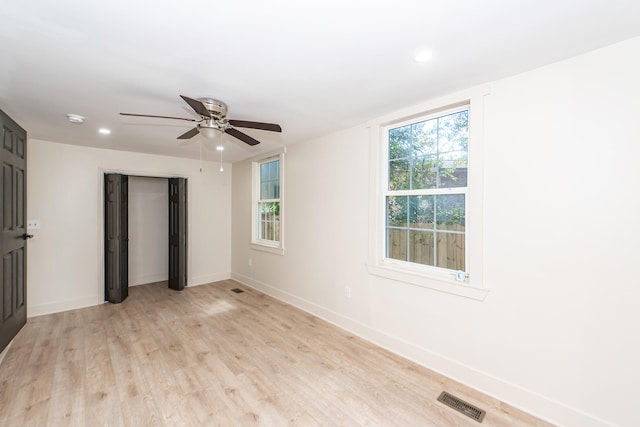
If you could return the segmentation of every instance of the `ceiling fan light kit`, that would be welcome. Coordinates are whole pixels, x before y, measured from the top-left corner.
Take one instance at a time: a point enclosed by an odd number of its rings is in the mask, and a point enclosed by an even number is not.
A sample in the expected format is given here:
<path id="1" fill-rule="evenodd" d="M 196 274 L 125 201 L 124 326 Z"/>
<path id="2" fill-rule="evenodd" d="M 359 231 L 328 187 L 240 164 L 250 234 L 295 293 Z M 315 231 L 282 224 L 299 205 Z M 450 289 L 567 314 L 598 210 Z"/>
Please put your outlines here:
<path id="1" fill-rule="evenodd" d="M 216 127 L 212 127 L 202 126 L 202 124 L 199 128 L 199 133 L 204 137 L 211 140 L 216 139 L 222 135 L 224 131 Z"/>
<path id="2" fill-rule="evenodd" d="M 130 116 L 159 118 L 192 121 L 197 123 L 197 126 L 179 136 L 178 139 L 189 139 L 199 134 L 208 139 L 215 139 L 222 135 L 222 133 L 226 133 L 252 146 L 261 142 L 235 128 L 247 128 L 263 130 L 275 132 L 282 132 L 281 127 L 277 124 L 249 121 L 227 119 L 226 115 L 228 110 L 226 104 L 218 100 L 210 98 L 204 98 L 194 99 L 180 94 L 180 96 L 200 117 L 201 120 L 177 117 L 127 113 L 120 113 L 121 115 Z"/>

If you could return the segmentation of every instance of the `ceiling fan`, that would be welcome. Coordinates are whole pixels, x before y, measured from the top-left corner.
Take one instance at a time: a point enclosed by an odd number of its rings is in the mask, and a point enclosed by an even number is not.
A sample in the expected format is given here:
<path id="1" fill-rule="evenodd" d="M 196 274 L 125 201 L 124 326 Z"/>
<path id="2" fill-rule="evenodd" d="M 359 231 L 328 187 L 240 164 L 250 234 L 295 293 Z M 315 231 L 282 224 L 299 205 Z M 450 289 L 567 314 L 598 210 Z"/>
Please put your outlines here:
<path id="1" fill-rule="evenodd" d="M 250 121 L 227 119 L 227 106 L 221 101 L 209 98 L 205 98 L 193 99 L 183 95 L 179 96 L 201 117 L 200 120 L 189 118 L 127 113 L 120 113 L 121 115 L 130 116 L 160 118 L 182 120 L 196 122 L 196 126 L 178 137 L 177 139 L 189 139 L 201 133 L 206 138 L 211 139 L 215 138 L 221 134 L 226 133 L 252 146 L 261 142 L 237 129 L 238 127 L 264 130 L 276 132 L 282 132 L 281 127 L 277 124 Z"/>

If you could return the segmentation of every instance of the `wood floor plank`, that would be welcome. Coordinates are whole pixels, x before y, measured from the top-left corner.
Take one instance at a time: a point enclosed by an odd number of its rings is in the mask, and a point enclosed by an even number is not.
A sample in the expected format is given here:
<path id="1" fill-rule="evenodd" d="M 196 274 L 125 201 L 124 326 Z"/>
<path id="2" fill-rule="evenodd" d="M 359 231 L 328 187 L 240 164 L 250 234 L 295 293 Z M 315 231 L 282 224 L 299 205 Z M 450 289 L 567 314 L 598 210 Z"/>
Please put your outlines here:
<path id="1" fill-rule="evenodd" d="M 56 426 L 68 426 L 81 427 L 85 425 L 84 412 L 85 414 L 85 395 L 84 390 L 79 392 L 73 391 L 68 391 L 54 389 L 49 405 L 48 415 L 46 425 Z"/>
<path id="2" fill-rule="evenodd" d="M 128 298 L 121 304 L 109 304 L 29 319 L 28 324 L 17 336 L 0 366 L 0 425 L 69 426 L 252 426 L 475 426 L 479 424 L 435 400 L 444 389 L 488 412 L 482 425 L 494 427 L 550 427 L 547 423 L 391 353 L 298 309 L 229 280 L 185 289 L 181 292 L 171 291 L 164 282 L 130 288 Z M 230 289 L 241 287 L 246 292 L 235 294 Z"/>

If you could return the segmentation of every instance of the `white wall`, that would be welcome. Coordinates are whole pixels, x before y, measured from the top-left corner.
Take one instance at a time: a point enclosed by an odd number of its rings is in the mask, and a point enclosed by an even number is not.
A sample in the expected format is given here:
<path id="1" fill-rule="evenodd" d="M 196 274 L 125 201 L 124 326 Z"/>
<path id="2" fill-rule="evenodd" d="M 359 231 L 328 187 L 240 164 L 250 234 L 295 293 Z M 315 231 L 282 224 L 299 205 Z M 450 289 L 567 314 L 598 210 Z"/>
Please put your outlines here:
<path id="1" fill-rule="evenodd" d="M 35 237 L 28 242 L 27 263 L 28 316 L 32 316 L 98 304 L 104 301 L 103 254 L 103 175 L 106 171 L 148 176 L 179 176 L 188 178 L 188 217 L 189 223 L 188 246 L 188 285 L 196 285 L 228 278 L 230 271 L 231 165 L 226 165 L 222 174 L 213 163 L 205 163 L 204 172 L 199 171 L 199 161 L 186 159 L 82 147 L 30 139 L 28 145 L 27 215 L 29 219 L 41 219 L 41 230 L 32 230 Z"/>
<path id="2" fill-rule="evenodd" d="M 168 179 L 148 177 L 130 176 L 128 180 L 128 207 L 129 213 L 128 220 L 129 286 L 133 286 L 168 280 Z"/>
<path id="3" fill-rule="evenodd" d="M 485 106 L 484 279 L 491 292 L 483 302 L 372 276 L 367 273 L 369 199 L 369 135 L 364 125 L 287 148 L 285 167 L 286 255 L 281 256 L 250 249 L 251 163 L 234 163 L 233 186 L 232 277 L 303 308 L 434 369 L 553 422 L 569 426 L 640 426 L 640 413 L 636 410 L 640 379 L 640 323 L 638 266 L 640 262 L 639 182 L 640 133 L 640 38 L 635 39 L 491 84 Z M 344 297 L 344 285 L 352 287 L 352 298 Z"/>

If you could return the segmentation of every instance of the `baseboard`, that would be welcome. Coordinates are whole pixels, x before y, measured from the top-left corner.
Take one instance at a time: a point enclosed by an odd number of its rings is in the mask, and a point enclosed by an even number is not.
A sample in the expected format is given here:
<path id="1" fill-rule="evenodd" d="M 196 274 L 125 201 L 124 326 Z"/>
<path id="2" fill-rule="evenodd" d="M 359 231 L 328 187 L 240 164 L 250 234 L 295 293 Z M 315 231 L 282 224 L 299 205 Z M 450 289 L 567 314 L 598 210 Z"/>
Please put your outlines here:
<path id="1" fill-rule="evenodd" d="M 4 349 L 0 353 L 0 365 L 2 365 L 2 361 L 3 363 L 5 357 L 8 353 L 11 346 L 15 338 L 15 336 Z"/>
<path id="2" fill-rule="evenodd" d="M 201 285 L 229 279 L 231 278 L 231 272 L 222 272 L 220 273 L 215 273 L 213 274 L 194 277 L 190 279 L 188 286 L 197 286 Z"/>
<path id="3" fill-rule="evenodd" d="M 168 280 L 168 274 L 153 274 L 149 275 L 141 276 L 129 279 L 129 287 L 159 282 Z"/>
<path id="4" fill-rule="evenodd" d="M 33 317 L 61 312 L 103 304 L 105 299 L 101 297 L 87 297 L 78 299 L 38 305 L 32 305 L 28 306 L 27 317 Z M 228 272 L 214 274 L 195 277 L 190 280 L 189 286 L 196 286 L 223 280 L 231 279 L 231 274 Z M 152 283 L 167 280 L 166 277 L 155 280 L 155 277 L 147 276 L 145 280 L 149 279 L 144 283 Z"/>
<path id="5" fill-rule="evenodd" d="M 389 335 L 328 309 L 267 284 L 237 273 L 230 273 L 232 279 L 316 316 L 336 326 L 416 363 L 530 414 L 559 426 L 606 427 L 616 427 L 607 422 L 536 393 L 483 372 L 434 352 Z"/>
<path id="6" fill-rule="evenodd" d="M 99 305 L 104 303 L 104 298 L 97 297 L 87 297 L 78 299 L 59 302 L 28 306 L 27 311 L 27 317 L 29 318 L 43 315 L 56 313 L 76 309 L 84 308 L 92 306 Z"/>

